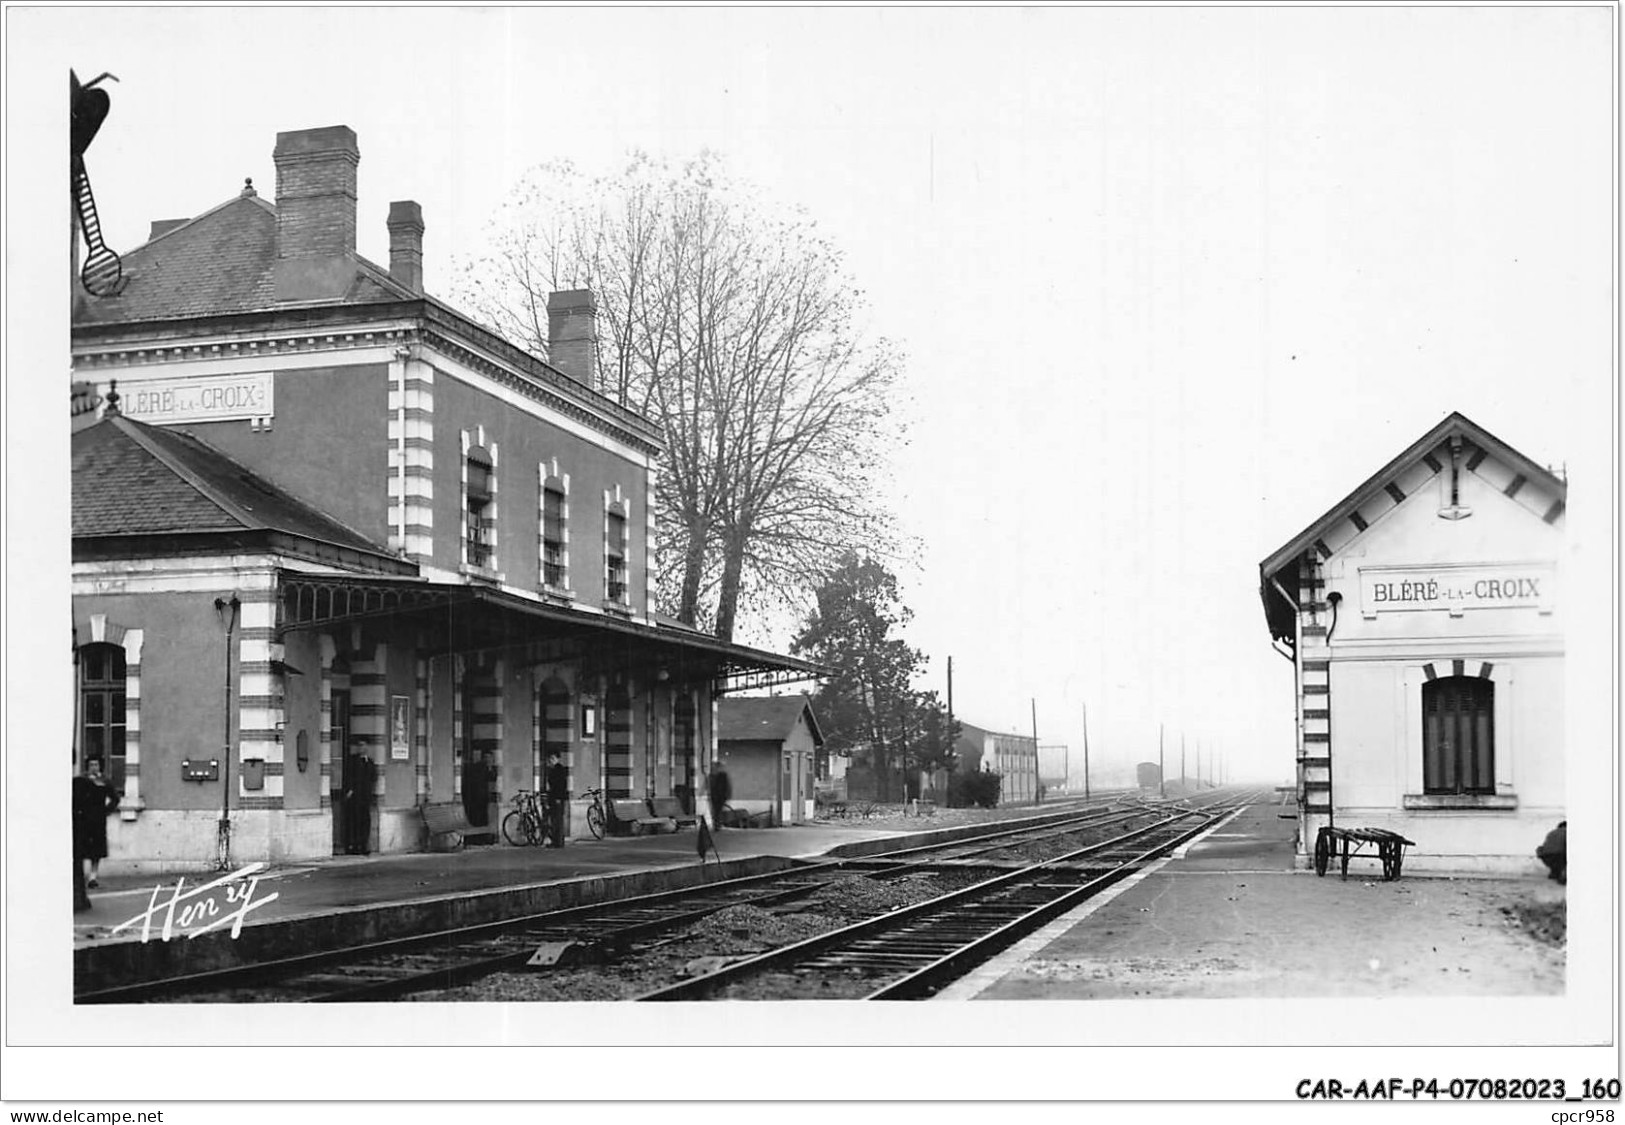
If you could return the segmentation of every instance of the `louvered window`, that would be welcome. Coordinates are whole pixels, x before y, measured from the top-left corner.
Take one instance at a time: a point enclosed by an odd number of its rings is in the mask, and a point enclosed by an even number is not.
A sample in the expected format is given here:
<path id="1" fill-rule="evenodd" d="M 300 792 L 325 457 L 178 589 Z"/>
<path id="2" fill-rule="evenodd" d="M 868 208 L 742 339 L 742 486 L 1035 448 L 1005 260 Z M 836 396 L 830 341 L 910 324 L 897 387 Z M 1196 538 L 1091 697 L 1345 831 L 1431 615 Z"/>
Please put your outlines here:
<path id="1" fill-rule="evenodd" d="M 492 556 L 492 476 L 493 464 L 490 455 L 476 446 L 470 450 L 467 460 L 466 507 L 466 524 L 467 530 L 466 561 L 469 566 L 482 569 L 490 569 Z"/>
<path id="2" fill-rule="evenodd" d="M 1454 676 L 1431 680 L 1422 687 L 1425 794 L 1491 794 L 1495 793 L 1494 767 L 1494 682 L 1480 677 Z"/>
<path id="3" fill-rule="evenodd" d="M 624 602 L 627 596 L 626 573 L 626 521 L 624 516 L 615 512 L 609 512 L 606 523 L 606 598 L 613 602 Z"/>
<path id="4" fill-rule="evenodd" d="M 546 586 L 561 587 L 565 586 L 564 559 L 564 493 L 550 486 L 543 490 L 543 581 Z"/>

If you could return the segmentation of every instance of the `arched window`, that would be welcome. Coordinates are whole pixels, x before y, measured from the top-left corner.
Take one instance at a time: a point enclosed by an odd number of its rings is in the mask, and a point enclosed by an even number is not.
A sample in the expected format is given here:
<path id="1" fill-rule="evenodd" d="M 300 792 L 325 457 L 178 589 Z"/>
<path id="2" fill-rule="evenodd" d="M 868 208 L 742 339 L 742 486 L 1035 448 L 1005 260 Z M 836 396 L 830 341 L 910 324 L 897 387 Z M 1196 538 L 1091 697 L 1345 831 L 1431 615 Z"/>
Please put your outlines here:
<path id="1" fill-rule="evenodd" d="M 96 643 L 81 647 L 81 713 L 82 731 L 81 750 L 83 762 L 100 761 L 102 773 L 117 792 L 125 791 L 126 759 L 126 662 L 124 648 L 108 643 Z"/>
<path id="2" fill-rule="evenodd" d="M 1428 794 L 1493 794 L 1495 790 L 1494 761 L 1494 682 L 1484 677 L 1450 676 L 1427 681 L 1422 688 L 1424 767 L 1424 792 Z"/>

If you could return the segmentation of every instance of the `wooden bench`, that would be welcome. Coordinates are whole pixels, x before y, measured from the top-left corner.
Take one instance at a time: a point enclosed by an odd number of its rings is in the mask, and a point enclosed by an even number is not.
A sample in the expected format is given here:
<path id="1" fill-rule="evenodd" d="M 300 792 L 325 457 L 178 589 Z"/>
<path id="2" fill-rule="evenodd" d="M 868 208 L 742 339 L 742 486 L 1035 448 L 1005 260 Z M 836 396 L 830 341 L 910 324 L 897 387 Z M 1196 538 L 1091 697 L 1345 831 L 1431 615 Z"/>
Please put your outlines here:
<path id="1" fill-rule="evenodd" d="M 477 834 L 477 830 L 468 822 L 464 808 L 460 802 L 422 805 L 420 810 L 433 847 L 436 838 L 451 836 L 457 837 L 450 849 L 460 848 L 468 835 Z"/>
<path id="2" fill-rule="evenodd" d="M 646 801 L 637 799 L 617 799 L 609 802 L 611 829 L 617 834 L 639 835 L 649 832 L 653 833 L 668 829 L 675 831 L 675 826 L 665 819 L 652 816 Z"/>
<path id="3" fill-rule="evenodd" d="M 697 827 L 698 816 L 684 812 L 680 801 L 674 797 L 659 797 L 649 800 L 649 811 L 654 817 L 672 820 L 678 828 Z"/>

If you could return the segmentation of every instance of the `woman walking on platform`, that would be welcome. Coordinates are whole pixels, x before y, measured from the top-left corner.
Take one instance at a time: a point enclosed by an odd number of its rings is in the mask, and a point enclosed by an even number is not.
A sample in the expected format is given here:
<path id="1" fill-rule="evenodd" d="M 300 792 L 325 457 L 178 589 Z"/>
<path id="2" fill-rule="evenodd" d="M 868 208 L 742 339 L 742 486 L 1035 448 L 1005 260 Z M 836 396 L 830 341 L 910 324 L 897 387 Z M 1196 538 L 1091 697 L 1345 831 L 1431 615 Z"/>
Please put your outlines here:
<path id="1" fill-rule="evenodd" d="M 85 864 L 86 886 L 95 889 L 99 884 L 99 862 L 108 855 L 106 816 L 119 807 L 120 797 L 102 776 L 100 759 L 89 759 L 84 763 L 83 772 L 73 780 L 72 812 L 75 862 Z"/>

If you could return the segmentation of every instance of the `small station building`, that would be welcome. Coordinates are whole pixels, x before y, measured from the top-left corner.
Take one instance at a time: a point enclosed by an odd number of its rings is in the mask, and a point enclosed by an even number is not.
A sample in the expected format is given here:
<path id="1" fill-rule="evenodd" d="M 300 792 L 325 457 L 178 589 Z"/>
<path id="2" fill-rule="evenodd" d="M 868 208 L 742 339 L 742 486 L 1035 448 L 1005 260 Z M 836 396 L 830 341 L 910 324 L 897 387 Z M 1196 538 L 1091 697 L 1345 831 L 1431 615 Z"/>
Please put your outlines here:
<path id="1" fill-rule="evenodd" d="M 1533 850 L 1565 815 L 1564 644 L 1562 593 L 1566 481 L 1456 412 L 1443 420 L 1261 563 L 1261 595 L 1270 636 L 1295 669 L 1298 853 L 1307 860 L 1321 826 L 1384 828 L 1415 841 L 1404 860 L 1407 868 L 1502 873 L 1542 872 Z"/>
<path id="2" fill-rule="evenodd" d="M 425 293 L 422 208 L 410 200 L 389 205 L 387 269 L 356 254 L 358 140 L 346 126 L 282 132 L 275 141 L 276 199 L 261 198 L 251 184 L 204 215 L 154 222 L 149 242 L 125 255 L 122 287 L 103 298 L 79 293 L 73 310 L 72 585 L 78 707 L 72 761 L 99 759 L 124 798 L 110 830 L 111 860 L 166 868 L 424 848 L 428 841 L 422 805 L 451 805 L 491 830 L 518 789 L 539 789 L 548 752 L 562 753 L 574 794 L 601 787 L 609 798 L 675 797 L 693 811 L 715 752 L 715 703 L 725 692 L 811 678 L 812 664 L 718 640 L 663 618 L 652 605 L 656 480 L 664 438 L 658 426 L 598 390 L 594 296 L 579 290 L 549 297 L 550 361 L 544 362 Z M 583 831 L 585 802 L 576 802 L 570 830 Z"/>
<path id="3" fill-rule="evenodd" d="M 717 713 L 717 760 L 728 772 L 732 790 L 731 807 L 751 814 L 767 813 L 775 825 L 807 822 L 814 819 L 816 755 L 825 742 L 808 697 L 802 693 L 777 697 L 732 697 L 720 700 Z"/>

